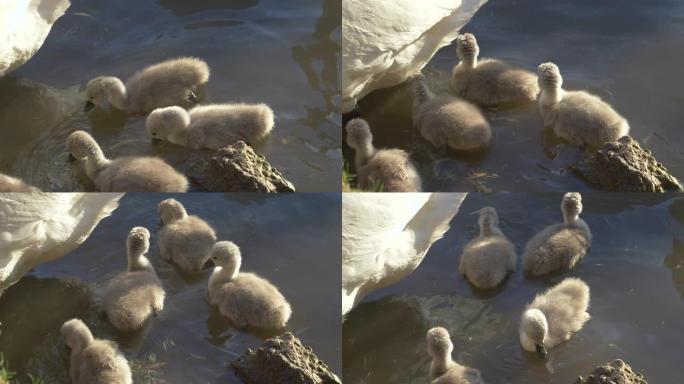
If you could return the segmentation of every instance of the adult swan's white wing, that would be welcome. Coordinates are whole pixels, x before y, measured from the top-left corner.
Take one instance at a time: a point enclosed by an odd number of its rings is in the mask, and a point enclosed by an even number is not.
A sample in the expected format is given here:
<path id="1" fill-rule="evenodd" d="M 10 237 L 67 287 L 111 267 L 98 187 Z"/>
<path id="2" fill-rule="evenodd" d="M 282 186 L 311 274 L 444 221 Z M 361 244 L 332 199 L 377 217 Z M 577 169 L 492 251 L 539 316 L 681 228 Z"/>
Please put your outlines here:
<path id="1" fill-rule="evenodd" d="M 457 36 L 459 31 L 487 0 L 343 0 L 342 21 L 342 110 L 347 113 L 354 108 L 358 100 L 375 89 L 383 88 L 399 84 L 422 69 L 438 49 L 448 44 Z"/>
<path id="2" fill-rule="evenodd" d="M 103 193 L 0 193 L 0 292 L 19 280 L 29 270 L 39 264 L 60 258 L 73 250 L 86 240 L 100 220 L 110 215 L 118 206 L 118 202 L 123 194 Z"/>
<path id="3" fill-rule="evenodd" d="M 373 291 L 395 283 L 412 273 L 419 265 L 432 244 L 443 236 L 449 227 L 449 222 L 457 212 L 466 195 L 465 193 L 344 193 L 342 204 L 342 313 L 346 314 L 368 294 Z"/>
<path id="4" fill-rule="evenodd" d="M 47 37 L 55 21 L 61 17 L 70 6 L 70 0 L 0 0 L 0 77 L 19 67 L 29 60 L 39 49 Z"/>

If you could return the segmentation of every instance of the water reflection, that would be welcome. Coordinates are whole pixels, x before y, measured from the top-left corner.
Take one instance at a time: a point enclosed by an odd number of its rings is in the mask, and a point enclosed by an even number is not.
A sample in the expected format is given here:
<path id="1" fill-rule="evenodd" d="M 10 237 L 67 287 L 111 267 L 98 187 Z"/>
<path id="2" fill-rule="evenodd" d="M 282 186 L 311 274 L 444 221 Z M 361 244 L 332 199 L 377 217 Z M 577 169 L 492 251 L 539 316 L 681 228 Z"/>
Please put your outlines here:
<path id="1" fill-rule="evenodd" d="M 684 307 L 682 300 L 684 289 L 684 226 L 675 217 L 681 214 L 682 198 L 674 194 L 651 196 L 637 194 L 583 193 L 584 217 L 594 234 L 591 251 L 583 262 L 567 274 L 541 279 L 523 279 L 519 260 L 518 269 L 495 294 L 484 295 L 474 290 L 458 273 L 459 255 L 463 247 L 477 232 L 476 217 L 466 214 L 485 206 L 497 208 L 502 229 L 520 252 L 528 239 L 544 226 L 561 220 L 559 205 L 562 193 L 521 194 L 517 193 L 469 194 L 444 238 L 435 243 L 418 269 L 398 284 L 374 293 L 349 314 L 343 326 L 344 383 L 425 383 L 429 365 L 424 338 L 427 328 L 437 325 L 445 326 L 452 335 L 456 360 L 481 370 L 485 382 L 514 384 L 573 382 L 578 375 L 586 375 L 597 365 L 622 357 L 644 374 L 648 381 L 671 381 L 671 367 L 678 363 L 684 335 L 680 330 Z M 580 277 L 589 284 L 592 294 L 590 310 L 592 317 L 583 330 L 569 341 L 550 351 L 550 360 L 545 364 L 522 350 L 518 341 L 518 321 L 524 307 L 536 294 L 570 276 Z"/>
<path id="2" fill-rule="evenodd" d="M 159 3 L 162 7 L 170 9 L 176 16 L 185 16 L 206 11 L 235 10 L 244 10 L 255 6 L 260 2 L 257 0 L 207 0 L 199 1 L 177 0 L 159 0 Z"/>

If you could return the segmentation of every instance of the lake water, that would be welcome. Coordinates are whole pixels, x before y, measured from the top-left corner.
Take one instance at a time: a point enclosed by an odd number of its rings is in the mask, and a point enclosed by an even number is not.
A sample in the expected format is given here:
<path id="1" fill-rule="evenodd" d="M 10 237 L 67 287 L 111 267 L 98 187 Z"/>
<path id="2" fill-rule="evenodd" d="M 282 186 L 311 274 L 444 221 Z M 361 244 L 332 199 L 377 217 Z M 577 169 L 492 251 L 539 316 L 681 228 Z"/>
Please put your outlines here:
<path id="1" fill-rule="evenodd" d="M 620 2 L 585 0 L 572 1 L 516 0 L 491 0 L 480 9 L 462 31 L 474 33 L 480 46 L 480 57 L 494 57 L 534 71 L 539 63 L 552 60 L 560 66 L 565 89 L 584 89 L 599 95 L 609 102 L 630 121 L 632 136 L 644 146 L 680 180 L 684 180 L 684 137 L 681 132 L 684 78 L 680 73 L 684 63 L 684 3 L 675 0 L 631 1 Z M 424 181 L 424 189 L 431 191 L 501 191 L 591 190 L 590 186 L 567 171 L 566 167 L 581 157 L 581 150 L 560 143 L 544 131 L 535 107 L 486 113 L 493 130 L 492 147 L 485 153 L 439 155 L 411 126 L 411 95 L 404 85 L 372 93 L 360 102 L 360 111 L 372 127 L 376 147 L 400 147 L 411 152 Z M 434 90 L 439 93 L 448 92 L 448 82 L 452 67 L 459 62 L 452 44 L 440 50 L 424 70 Z M 345 160 L 353 164 L 353 152 L 345 145 Z"/>
<path id="2" fill-rule="evenodd" d="M 0 172 L 20 177 L 44 190 L 55 191 L 92 190 L 92 185 L 68 162 L 64 142 L 70 132 L 77 129 L 90 130 L 110 158 L 125 155 L 159 155 L 182 172 L 188 172 L 197 161 L 212 154 L 210 150 L 196 151 L 166 143 L 152 146 L 144 127 L 144 118 L 125 116 L 114 111 L 97 110 L 87 116 L 82 112 L 86 97 L 82 90 L 88 80 L 99 75 L 115 75 L 124 79 L 148 65 L 177 56 L 197 56 L 208 62 L 213 73 L 206 90 L 206 102 L 265 102 L 275 110 L 276 125 L 272 134 L 265 142 L 256 145 L 255 150 L 262 155 L 301 191 L 338 191 L 341 162 L 340 135 L 340 116 L 332 102 L 337 92 L 341 9 L 339 1 L 294 0 L 285 2 L 273 0 L 145 0 L 141 1 L 73 0 L 68 13 L 57 22 L 42 48 L 25 66 L 0 80 Z"/>
<path id="3" fill-rule="evenodd" d="M 445 326 L 449 331 L 455 346 L 453 356 L 456 361 L 481 370 L 485 382 L 501 384 L 573 383 L 578 375 L 586 376 L 598 365 L 620 358 L 626 360 L 651 383 L 676 384 L 684 377 L 680 353 L 684 340 L 681 321 L 684 316 L 684 196 L 663 195 L 583 193 L 584 218 L 595 236 L 588 257 L 572 271 L 563 275 L 536 280 L 523 279 L 519 260 L 517 273 L 509 277 L 502 288 L 492 292 L 476 292 L 457 272 L 461 248 L 477 234 L 476 216 L 468 214 L 484 206 L 497 208 L 503 230 L 520 252 L 528 239 L 545 226 L 561 220 L 560 205 L 561 193 L 535 194 L 469 194 L 443 239 L 435 243 L 418 269 L 398 284 L 370 295 L 350 313 L 343 325 L 343 381 L 348 384 L 371 383 L 427 383 L 430 360 L 426 352 L 425 333 L 432 326 Z M 591 288 L 590 321 L 571 340 L 550 350 L 548 364 L 523 351 L 518 340 L 519 318 L 525 306 L 538 293 L 569 276 L 581 277 Z"/>
<path id="4" fill-rule="evenodd" d="M 39 266 L 0 297 L 0 348 L 12 369 L 25 378 L 26 373 L 38 374 L 47 383 L 68 383 L 67 352 L 59 334 L 59 328 L 65 320 L 75 317 L 83 318 L 91 327 L 95 336 L 117 340 L 133 365 L 135 383 L 240 383 L 228 364 L 249 348 L 255 348 L 274 334 L 236 330 L 210 307 L 206 299 L 209 271 L 196 278 L 182 277 L 173 266 L 160 258 L 156 238 L 159 222 L 155 205 L 168 196 L 157 194 L 130 194 L 123 197 L 120 206 L 110 217 L 103 220 L 84 244 L 60 260 Z M 189 212 L 205 219 L 216 229 L 218 238 L 232 240 L 240 246 L 243 254 L 243 270 L 257 273 L 273 282 L 291 303 L 294 313 L 286 329 L 296 335 L 340 376 L 341 372 L 340 349 L 340 196 L 333 194 L 303 194 L 262 197 L 254 194 L 187 194 L 175 196 Z M 101 316 L 100 300 L 110 279 L 126 267 L 125 240 L 132 226 L 145 226 L 152 234 L 149 257 L 165 287 L 167 295 L 165 309 L 158 318 L 153 319 L 147 330 L 131 336 L 118 334 Z"/>

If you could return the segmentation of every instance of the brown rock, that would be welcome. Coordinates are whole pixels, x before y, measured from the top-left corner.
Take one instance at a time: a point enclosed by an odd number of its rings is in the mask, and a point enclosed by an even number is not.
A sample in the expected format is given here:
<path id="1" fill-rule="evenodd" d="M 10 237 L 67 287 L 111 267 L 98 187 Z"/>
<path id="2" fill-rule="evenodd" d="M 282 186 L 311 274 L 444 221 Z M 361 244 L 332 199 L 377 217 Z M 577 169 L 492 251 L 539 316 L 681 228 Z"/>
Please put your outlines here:
<path id="1" fill-rule="evenodd" d="M 591 184 L 599 188 L 615 192 L 656 192 L 681 191 L 682 187 L 678 180 L 668 172 L 666 168 L 653 157 L 648 149 L 644 150 L 632 137 L 625 136 L 616 141 L 606 143 L 596 152 L 587 152 L 580 161 L 570 166 L 570 170 Z"/>
<path id="2" fill-rule="evenodd" d="M 583 379 L 581 376 L 577 378 L 575 384 L 647 384 L 647 383 L 642 374 L 635 373 L 630 366 L 621 359 L 617 359 L 610 363 L 599 366 L 591 373 L 587 379 Z"/>
<path id="3" fill-rule="evenodd" d="M 329 368 L 326 364 L 319 360 L 310 348 L 303 346 L 298 338 L 288 332 L 281 336 L 266 340 L 262 346 L 255 351 L 250 349 L 241 357 L 231 363 L 236 374 L 247 384 L 341 384 L 340 380 Z"/>
<path id="4" fill-rule="evenodd" d="M 195 166 L 190 175 L 191 179 L 205 190 L 215 192 L 260 192 L 265 193 L 294 192 L 295 188 L 284 176 L 267 162 L 264 157 L 255 153 L 251 147 L 241 140 L 231 145 L 220 149 L 207 161 Z"/>

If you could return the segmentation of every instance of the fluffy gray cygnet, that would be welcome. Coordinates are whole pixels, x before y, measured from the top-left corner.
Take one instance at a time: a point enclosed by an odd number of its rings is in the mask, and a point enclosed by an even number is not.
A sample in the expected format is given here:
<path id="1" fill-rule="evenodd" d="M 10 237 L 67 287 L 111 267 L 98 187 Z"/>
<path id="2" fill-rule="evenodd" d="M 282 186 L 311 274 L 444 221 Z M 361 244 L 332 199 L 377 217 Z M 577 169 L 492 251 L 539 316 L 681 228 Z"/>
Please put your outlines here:
<path id="1" fill-rule="evenodd" d="M 88 98 L 84 111 L 88 112 L 95 106 L 103 107 L 109 105 L 132 114 L 146 114 L 157 108 L 176 105 L 189 107 L 197 103 L 196 90 L 209 81 L 210 71 L 207 63 L 200 59 L 191 57 L 182 57 L 165 61 L 148 67 L 136 73 L 124 83 L 116 77 L 108 76 L 100 76 L 89 81 L 86 86 L 86 91 Z"/>
<path id="2" fill-rule="evenodd" d="M 479 150 L 489 146 L 492 134 L 489 124 L 477 106 L 465 100 L 450 96 L 434 96 L 429 88 L 425 77 L 421 74 L 409 79 L 414 93 L 413 108 L 413 125 L 418 129 L 422 136 L 434 146 L 442 150 L 449 148 L 459 151 Z"/>
<path id="3" fill-rule="evenodd" d="M 484 384 L 479 370 L 461 365 L 452 360 L 453 343 L 447 330 L 441 327 L 437 327 L 430 329 L 427 333 L 427 350 L 432 360 L 429 372 L 429 379 L 431 384 Z"/>
<path id="4" fill-rule="evenodd" d="M 240 272 L 241 262 L 241 253 L 237 245 L 229 241 L 222 241 L 215 244 L 211 258 L 216 265 L 208 283 L 208 295 L 211 304 L 217 306 L 221 314 L 227 318 L 238 327 L 250 327 L 266 329 L 277 329 L 284 328 L 292 313 L 291 306 L 277 288 L 267 280 L 252 273 Z"/>
<path id="5" fill-rule="evenodd" d="M 239 141 L 243 141 L 252 145 L 267 136 L 271 131 L 274 125 L 274 112 L 267 104 L 240 104 L 218 104 L 197 106 L 188 111 L 178 106 L 173 106 L 156 109 L 147 117 L 146 128 L 152 139 L 165 140 L 175 144 L 196 149 L 202 148 L 217 149 L 224 147 Z"/>
<path id="6" fill-rule="evenodd" d="M 129 233 L 127 242 L 128 269 L 114 277 L 107 288 L 102 302 L 108 319 L 113 326 L 122 332 L 131 332 L 142 328 L 149 318 L 160 313 L 164 309 L 165 292 L 161 282 L 157 276 L 153 266 L 145 256 L 149 249 L 149 231 L 143 227 L 134 227 Z"/>
<path id="7" fill-rule="evenodd" d="M 465 246 L 460 259 L 459 273 L 463 275 L 471 284 L 480 289 L 491 289 L 500 285 L 508 274 L 515 271 L 517 259 L 514 246 L 499 228 L 499 220 L 495 209 L 491 207 L 485 207 L 479 210 L 479 225 L 480 231 L 479 235 Z"/>
<path id="8" fill-rule="evenodd" d="M 216 235 L 214 229 L 205 221 L 194 215 L 188 215 L 183 205 L 175 199 L 169 198 L 158 204 L 158 213 L 164 226 L 160 229 L 158 239 L 161 257 L 167 260 L 172 261 L 187 272 L 200 273 L 204 264 L 209 258 L 213 247 L 216 241 Z"/>
<path id="9" fill-rule="evenodd" d="M 71 350 L 69 375 L 72 384 L 132 384 L 132 374 L 128 362 L 115 343 L 109 340 L 95 339 L 87 326 L 80 319 L 71 319 L 62 325 L 61 332 L 66 344 Z"/>
<path id="10" fill-rule="evenodd" d="M 590 316 L 587 311 L 590 299 L 590 290 L 587 284 L 578 278 L 567 278 L 545 292 L 536 296 L 534 300 L 527 306 L 522 316 L 519 331 L 520 342 L 524 350 L 531 352 L 536 352 L 538 357 L 545 358 L 548 350 L 563 342 L 568 340 L 581 329 Z"/>
<path id="11" fill-rule="evenodd" d="M 67 149 L 73 157 L 84 162 L 86 174 L 95 184 L 99 191 L 104 192 L 186 192 L 188 188 L 188 181 L 185 176 L 181 174 L 161 159 L 154 157 L 123 157 L 111 160 L 106 158 L 100 147 L 90 134 L 84 131 L 75 131 L 68 136 L 67 143 Z"/>
<path id="12" fill-rule="evenodd" d="M 582 211 L 582 199 L 580 193 L 566 193 L 562 199 L 561 206 L 564 222 L 548 226 L 527 242 L 523 254 L 523 269 L 526 276 L 541 276 L 565 272 L 571 269 L 584 258 L 591 244 L 592 234 L 586 222 L 579 217 Z"/>
<path id="13" fill-rule="evenodd" d="M 607 103 L 597 96 L 584 91 L 566 91 L 562 88 L 563 80 L 558 67 L 552 63 L 544 63 L 538 66 L 538 78 L 540 89 L 538 100 L 538 107 L 545 127 L 550 127 L 557 136 L 573 145 L 581 147 L 597 147 L 607 142 L 616 140 L 628 134 L 630 129 L 628 121 L 617 112 Z"/>
<path id="14" fill-rule="evenodd" d="M 347 135 L 346 140 L 348 145 L 355 150 L 355 165 L 358 178 L 358 185 L 360 189 L 368 190 L 374 188 L 379 184 L 384 192 L 418 192 L 422 190 L 421 179 L 414 164 L 411 160 L 408 153 L 399 149 L 376 149 L 372 143 L 372 134 L 367 122 L 362 119 L 351 119 L 346 126 Z"/>
<path id="15" fill-rule="evenodd" d="M 529 71 L 512 66 L 500 60 L 487 58 L 478 61 L 479 47 L 474 35 L 467 33 L 457 37 L 457 52 L 460 62 L 453 69 L 450 84 L 451 90 L 457 95 L 484 107 L 494 107 L 502 105 L 529 103 L 536 101 L 539 89 L 536 75 Z"/>

